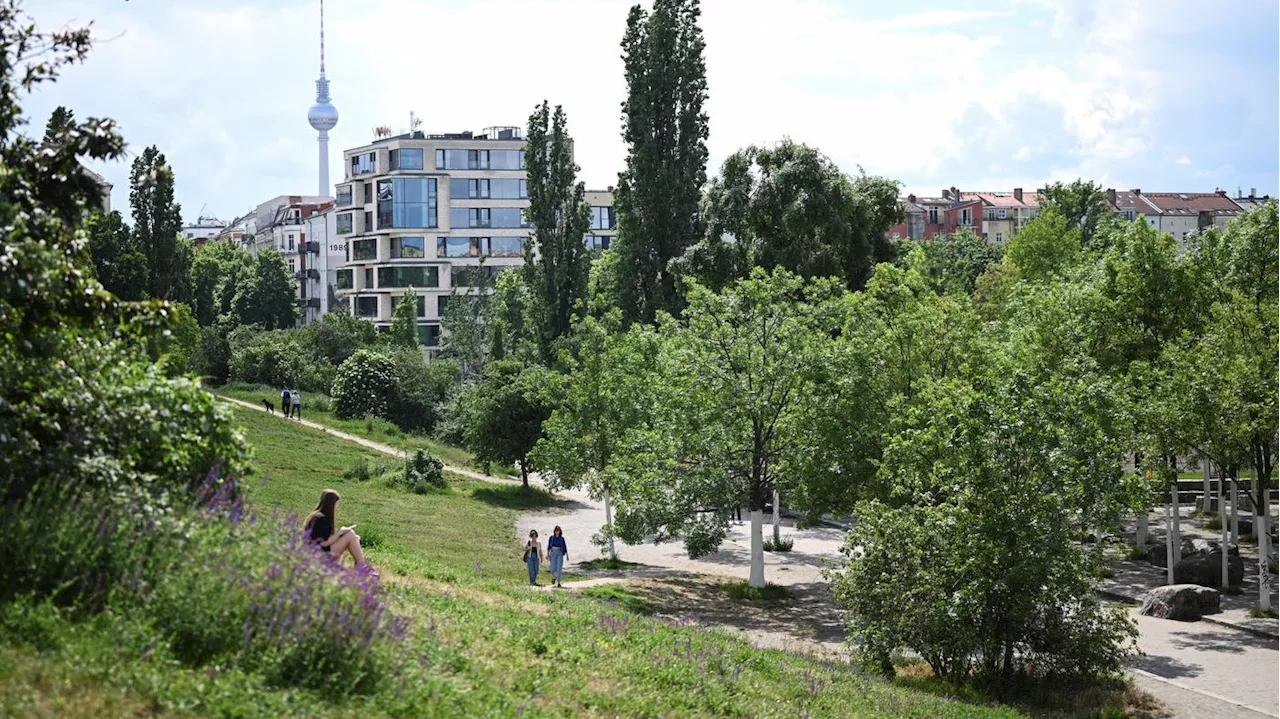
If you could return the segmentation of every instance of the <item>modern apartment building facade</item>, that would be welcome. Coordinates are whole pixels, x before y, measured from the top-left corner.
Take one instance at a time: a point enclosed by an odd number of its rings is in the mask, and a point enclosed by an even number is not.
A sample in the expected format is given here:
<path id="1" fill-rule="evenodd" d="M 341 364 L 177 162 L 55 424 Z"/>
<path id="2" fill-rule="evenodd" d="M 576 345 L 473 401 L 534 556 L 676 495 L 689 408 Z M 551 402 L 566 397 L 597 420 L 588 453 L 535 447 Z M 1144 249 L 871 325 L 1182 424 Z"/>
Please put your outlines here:
<path id="1" fill-rule="evenodd" d="M 265 249 L 274 249 L 281 254 L 290 275 L 297 284 L 297 301 L 301 311 L 299 321 L 302 325 L 315 321 L 329 309 L 329 302 L 333 294 L 332 286 L 336 278 L 336 262 L 331 262 L 330 238 L 334 236 L 327 224 L 333 221 L 334 199 L 323 196 L 281 195 L 259 205 L 250 217 L 244 218 L 245 229 L 241 236 L 241 244 L 253 255 Z M 345 250 L 338 250 L 335 257 L 339 261 L 345 260 Z"/>
<path id="2" fill-rule="evenodd" d="M 344 152 L 345 178 L 337 187 L 333 246 L 344 245 L 344 262 L 334 278 L 338 303 L 385 331 L 407 288 L 416 296 L 419 336 L 425 347 L 439 347 L 441 336 L 440 319 L 454 290 L 467 293 L 481 279 L 521 265 L 531 230 L 525 211 L 529 204 L 522 129 L 515 127 L 492 127 L 480 133 L 430 135 L 414 131 Z M 607 248 L 616 232 L 611 192 L 589 192 L 593 222 L 585 241 Z"/>

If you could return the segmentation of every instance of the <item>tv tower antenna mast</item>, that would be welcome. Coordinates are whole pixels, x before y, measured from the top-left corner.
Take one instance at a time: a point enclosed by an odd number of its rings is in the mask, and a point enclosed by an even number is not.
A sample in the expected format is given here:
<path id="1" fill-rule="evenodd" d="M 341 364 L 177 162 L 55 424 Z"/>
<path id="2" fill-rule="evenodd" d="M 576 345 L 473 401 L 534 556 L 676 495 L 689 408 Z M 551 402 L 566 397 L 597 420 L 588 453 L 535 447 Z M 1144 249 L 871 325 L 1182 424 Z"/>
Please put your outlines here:
<path id="1" fill-rule="evenodd" d="M 329 82 L 326 77 L 325 70 L 324 25 L 323 0 L 320 0 L 320 72 L 316 84 L 316 100 L 308 112 L 308 121 L 312 128 L 318 131 L 319 159 L 319 196 L 330 196 L 332 192 L 328 176 L 328 131 L 336 126 L 338 119 L 338 111 L 331 102 L 329 90 Z"/>

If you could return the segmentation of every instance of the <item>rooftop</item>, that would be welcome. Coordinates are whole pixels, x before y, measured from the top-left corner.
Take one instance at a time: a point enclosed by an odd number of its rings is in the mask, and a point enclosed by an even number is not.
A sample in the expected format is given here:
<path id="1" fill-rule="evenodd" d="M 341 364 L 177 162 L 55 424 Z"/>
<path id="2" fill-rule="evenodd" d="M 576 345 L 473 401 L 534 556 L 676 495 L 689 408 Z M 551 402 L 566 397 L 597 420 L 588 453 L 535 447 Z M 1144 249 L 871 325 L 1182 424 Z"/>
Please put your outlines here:
<path id="1" fill-rule="evenodd" d="M 1141 193 L 1144 198 L 1164 215 L 1199 215 L 1202 211 L 1217 215 L 1234 215 L 1240 213 L 1240 206 L 1230 200 L 1224 191 L 1213 193 Z"/>

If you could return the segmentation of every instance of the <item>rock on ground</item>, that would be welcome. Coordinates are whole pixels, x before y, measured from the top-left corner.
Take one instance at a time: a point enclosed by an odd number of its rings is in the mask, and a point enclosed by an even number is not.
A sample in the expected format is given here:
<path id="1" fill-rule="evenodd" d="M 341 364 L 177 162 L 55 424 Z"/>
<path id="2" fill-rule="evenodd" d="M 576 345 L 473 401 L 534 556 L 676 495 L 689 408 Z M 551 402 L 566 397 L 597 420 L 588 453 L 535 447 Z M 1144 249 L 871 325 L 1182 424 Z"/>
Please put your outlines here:
<path id="1" fill-rule="evenodd" d="M 1217 590 L 1192 584 L 1174 584 L 1153 589 L 1145 595 L 1141 611 L 1145 615 L 1180 621 L 1196 621 L 1206 614 L 1220 613 L 1220 596 Z"/>
<path id="2" fill-rule="evenodd" d="M 1184 559 L 1174 566 L 1174 581 L 1178 584 L 1193 584 L 1205 587 L 1218 587 L 1221 583 L 1222 552 L 1218 551 L 1196 553 Z M 1242 584 L 1245 572 L 1243 559 L 1237 554 L 1228 553 L 1228 575 L 1229 583 L 1234 586 Z"/>

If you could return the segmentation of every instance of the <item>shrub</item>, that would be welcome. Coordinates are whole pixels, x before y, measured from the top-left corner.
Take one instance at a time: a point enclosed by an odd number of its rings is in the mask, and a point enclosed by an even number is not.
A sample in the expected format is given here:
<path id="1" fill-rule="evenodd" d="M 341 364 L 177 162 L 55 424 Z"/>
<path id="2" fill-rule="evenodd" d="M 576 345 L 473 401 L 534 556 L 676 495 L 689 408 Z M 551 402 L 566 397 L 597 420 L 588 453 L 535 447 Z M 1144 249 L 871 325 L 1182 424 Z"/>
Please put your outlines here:
<path id="1" fill-rule="evenodd" d="M 788 534 L 780 536 L 776 543 L 771 537 L 764 539 L 764 551 L 771 552 L 788 552 L 792 551 L 794 544 L 794 537 Z"/>
<path id="2" fill-rule="evenodd" d="M 333 411 L 339 419 L 352 419 L 364 417 L 385 417 L 390 397 L 395 390 L 395 379 L 393 362 L 385 355 L 368 349 L 359 349 L 339 367 L 332 386 Z"/>
<path id="3" fill-rule="evenodd" d="M 430 490 L 446 487 L 446 482 L 443 470 L 443 461 L 422 449 L 418 450 L 406 455 L 403 473 L 399 481 L 403 487 L 416 494 L 427 494 Z"/>
<path id="4" fill-rule="evenodd" d="M 395 376 L 395 389 L 390 398 L 386 418 L 405 431 L 416 432 L 429 432 L 433 430 L 439 418 L 440 405 L 448 388 L 457 372 L 455 363 L 447 361 L 427 362 L 420 349 L 396 349 L 391 354 Z"/>
<path id="5" fill-rule="evenodd" d="M 363 482 L 369 480 L 372 475 L 369 463 L 366 458 L 360 457 L 354 466 L 343 473 L 344 479 L 353 479 Z"/>
<path id="6" fill-rule="evenodd" d="M 1208 518 L 1206 522 L 1206 529 L 1213 531 L 1220 531 L 1222 527 L 1221 516 L 1215 513 Z"/>
<path id="7" fill-rule="evenodd" d="M 267 385 L 273 387 L 296 387 L 313 392 L 317 387 L 318 379 L 304 354 L 300 344 L 291 336 L 283 332 L 262 332 L 253 337 L 246 345 L 232 349 L 230 364 L 230 378 L 235 381 Z"/>

